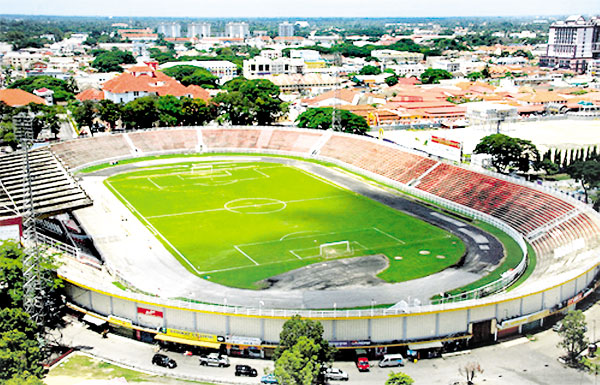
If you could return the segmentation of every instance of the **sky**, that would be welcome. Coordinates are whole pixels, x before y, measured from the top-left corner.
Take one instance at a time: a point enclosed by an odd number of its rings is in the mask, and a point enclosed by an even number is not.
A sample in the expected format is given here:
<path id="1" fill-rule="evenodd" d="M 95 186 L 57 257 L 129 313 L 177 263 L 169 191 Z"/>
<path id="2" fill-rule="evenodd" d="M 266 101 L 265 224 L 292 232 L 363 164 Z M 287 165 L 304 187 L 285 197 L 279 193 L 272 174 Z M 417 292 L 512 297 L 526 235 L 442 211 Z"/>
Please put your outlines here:
<path id="1" fill-rule="evenodd" d="M 509 16 L 564 15 L 578 14 L 589 15 L 600 15 L 600 0 L 426 0 L 302 0 L 298 1 L 282 0 L 90 0 L 0 0 L 0 14 L 7 14 L 89 16 L 128 16 L 187 17 L 296 17 L 435 17 L 458 16 Z"/>

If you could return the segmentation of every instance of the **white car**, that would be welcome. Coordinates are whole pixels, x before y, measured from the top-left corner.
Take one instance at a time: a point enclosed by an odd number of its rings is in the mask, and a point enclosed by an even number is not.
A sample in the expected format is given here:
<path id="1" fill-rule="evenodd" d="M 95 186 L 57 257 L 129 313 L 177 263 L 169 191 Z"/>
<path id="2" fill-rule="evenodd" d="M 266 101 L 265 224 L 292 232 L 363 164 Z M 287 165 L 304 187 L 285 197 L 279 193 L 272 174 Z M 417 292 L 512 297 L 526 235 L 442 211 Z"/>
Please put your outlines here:
<path id="1" fill-rule="evenodd" d="M 200 356 L 199 361 L 200 365 L 209 366 L 225 367 L 229 367 L 230 365 L 229 361 L 227 356 L 220 356 L 219 354 L 215 353 L 211 353 L 208 355 Z"/>
<path id="2" fill-rule="evenodd" d="M 328 380 L 337 380 L 348 381 L 349 377 L 347 373 L 340 369 L 334 368 L 327 368 L 324 374 L 325 379 Z"/>

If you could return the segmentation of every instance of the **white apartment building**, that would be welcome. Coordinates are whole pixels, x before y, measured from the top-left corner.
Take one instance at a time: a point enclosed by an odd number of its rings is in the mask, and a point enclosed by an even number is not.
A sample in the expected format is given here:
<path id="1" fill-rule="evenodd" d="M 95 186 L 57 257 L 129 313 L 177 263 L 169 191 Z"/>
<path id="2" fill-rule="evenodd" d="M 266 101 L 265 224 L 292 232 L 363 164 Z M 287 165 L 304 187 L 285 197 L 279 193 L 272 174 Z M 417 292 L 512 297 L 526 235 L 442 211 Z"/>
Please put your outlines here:
<path id="1" fill-rule="evenodd" d="M 243 76 L 247 78 L 256 78 L 271 75 L 275 75 L 284 74 L 288 75 L 297 74 L 304 74 L 306 66 L 305 62 L 301 59 L 279 58 L 274 60 L 259 56 L 252 59 L 245 60 L 243 64 Z"/>
<path id="2" fill-rule="evenodd" d="M 600 17 L 597 16 L 587 20 L 583 16 L 578 15 L 571 16 L 564 21 L 559 21 L 554 23 L 550 26 L 547 51 L 545 55 L 540 58 L 540 66 L 570 69 L 578 73 L 584 73 L 587 69 L 588 62 L 592 60 L 600 58 Z"/>
<path id="3" fill-rule="evenodd" d="M 172 67 L 182 65 L 187 65 L 199 67 L 204 68 L 209 71 L 212 75 L 216 76 L 220 79 L 221 83 L 223 83 L 237 76 L 238 69 L 237 65 L 231 62 L 227 61 L 201 61 L 195 60 L 193 61 L 169 62 L 160 65 L 161 70 Z"/>
<path id="4" fill-rule="evenodd" d="M 3 63 L 14 68 L 18 70 L 25 70 L 29 69 L 32 64 L 36 62 L 41 61 L 44 56 L 40 54 L 27 52 L 27 51 L 12 51 L 6 53 L 3 58 Z"/>
<path id="5" fill-rule="evenodd" d="M 280 23 L 278 27 L 279 31 L 278 32 L 278 36 L 283 37 L 289 37 L 294 36 L 294 24 L 292 24 L 286 21 L 287 22 Z"/>
<path id="6" fill-rule="evenodd" d="M 181 37 L 181 25 L 178 23 L 171 23 L 163 22 L 158 25 L 157 32 L 158 34 L 162 34 L 165 36 L 163 37 L 172 38 L 176 38 Z"/>
<path id="7" fill-rule="evenodd" d="M 198 37 L 202 38 L 211 36 L 211 24 L 206 22 L 202 22 L 204 23 L 189 23 L 188 26 L 188 37 L 192 38 L 194 37 Z"/>
<path id="8" fill-rule="evenodd" d="M 244 39 L 250 36 L 249 25 L 245 22 L 228 22 L 225 28 L 225 36 L 232 38 L 242 38 Z"/>
<path id="9" fill-rule="evenodd" d="M 277 49 L 265 49 L 260 52 L 260 56 L 266 58 L 270 59 L 272 60 L 277 59 L 282 57 L 282 51 Z"/>
<path id="10" fill-rule="evenodd" d="M 407 77 L 415 77 L 419 78 L 421 75 L 427 68 L 425 65 L 418 63 L 406 63 L 404 64 L 397 64 L 389 65 L 385 68 L 393 69 L 397 75 Z"/>
<path id="11" fill-rule="evenodd" d="M 394 50 L 385 49 L 381 50 L 374 50 L 371 52 L 371 56 L 377 59 L 385 65 L 385 64 L 393 62 L 399 63 L 417 63 L 422 61 L 425 56 L 421 53 L 417 53 L 400 51 Z"/>

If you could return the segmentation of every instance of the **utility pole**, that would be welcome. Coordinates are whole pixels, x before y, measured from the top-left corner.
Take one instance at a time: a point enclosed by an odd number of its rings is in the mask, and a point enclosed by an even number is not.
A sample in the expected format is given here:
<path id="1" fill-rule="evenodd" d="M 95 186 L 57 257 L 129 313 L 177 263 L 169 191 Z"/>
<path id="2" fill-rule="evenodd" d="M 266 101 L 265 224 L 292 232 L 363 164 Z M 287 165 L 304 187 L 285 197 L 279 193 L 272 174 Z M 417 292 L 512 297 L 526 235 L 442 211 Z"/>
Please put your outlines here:
<path id="1" fill-rule="evenodd" d="M 335 81 L 334 102 L 332 107 L 331 128 L 332 131 L 342 131 L 340 124 L 338 112 L 338 101 L 340 96 L 339 75 L 339 67 L 341 64 L 341 56 L 337 51 L 334 55 L 335 77 Z"/>

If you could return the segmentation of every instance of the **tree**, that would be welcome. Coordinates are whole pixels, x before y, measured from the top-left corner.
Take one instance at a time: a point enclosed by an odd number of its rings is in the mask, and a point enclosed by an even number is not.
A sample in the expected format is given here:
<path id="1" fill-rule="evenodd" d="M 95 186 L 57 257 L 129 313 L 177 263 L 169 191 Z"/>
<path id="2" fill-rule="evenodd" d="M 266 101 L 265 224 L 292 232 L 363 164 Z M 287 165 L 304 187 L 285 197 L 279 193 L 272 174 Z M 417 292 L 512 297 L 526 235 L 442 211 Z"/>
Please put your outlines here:
<path id="1" fill-rule="evenodd" d="M 298 116 L 296 120 L 298 127 L 305 128 L 312 128 L 326 130 L 331 128 L 333 108 L 329 107 L 322 107 L 320 108 L 310 108 Z M 345 110 L 336 110 L 337 118 L 339 126 L 336 130 L 356 134 L 363 134 L 368 130 L 369 126 L 364 118 L 349 111 Z"/>
<path id="2" fill-rule="evenodd" d="M 157 101 L 157 108 L 159 116 L 159 124 L 163 126 L 174 126 L 178 125 L 181 120 L 181 101 L 177 97 L 170 95 L 166 95 L 158 98 Z"/>
<path id="3" fill-rule="evenodd" d="M 0 244 L 0 303 L 3 308 L 21 308 L 23 304 L 23 269 L 22 262 L 24 253 L 17 244 L 8 241 Z M 43 316 L 48 325 L 56 324 L 60 320 L 63 303 L 61 298 L 62 292 L 62 281 L 56 275 L 54 271 L 56 268 L 52 255 L 47 255 L 41 252 L 40 257 L 40 276 L 41 280 L 44 284 L 43 290 L 44 294 L 44 312 Z"/>
<path id="4" fill-rule="evenodd" d="M 127 103 L 122 109 L 122 121 L 126 128 L 149 128 L 153 127 L 159 119 L 159 112 L 157 106 L 157 98 L 153 96 L 144 96 Z"/>
<path id="5" fill-rule="evenodd" d="M 275 363 L 274 373 L 280 384 L 293 385 L 309 385 L 313 384 L 319 374 L 321 366 L 318 360 L 319 347 L 312 338 L 305 336 L 300 336 L 295 344 L 291 348 L 284 351 Z"/>
<path id="6" fill-rule="evenodd" d="M 584 161 L 579 160 L 574 162 L 569 166 L 567 168 L 567 173 L 576 180 L 580 182 L 585 194 L 586 203 L 588 202 L 589 196 L 589 190 L 600 187 L 600 161 L 597 157 L 596 159 L 591 159 Z"/>
<path id="7" fill-rule="evenodd" d="M 121 117 L 121 106 L 107 99 L 99 101 L 97 108 L 98 108 L 98 118 L 107 123 L 109 128 L 114 128 L 117 122 Z"/>
<path id="8" fill-rule="evenodd" d="M 132 64 L 136 63 L 134 56 L 129 52 L 121 51 L 114 47 L 111 51 L 103 50 L 93 50 L 92 53 L 96 58 L 91 62 L 91 66 L 102 72 L 123 72 L 122 64 Z"/>
<path id="9" fill-rule="evenodd" d="M 479 374 L 483 373 L 483 370 L 478 362 L 469 362 L 458 368 L 459 369 L 459 373 L 464 376 L 466 377 L 467 383 L 468 385 L 472 385 L 473 384 L 473 380 L 477 374 Z"/>
<path id="10" fill-rule="evenodd" d="M 211 72 L 204 68 L 190 65 L 177 65 L 163 70 L 163 73 L 174 78 L 187 86 L 191 84 L 198 85 L 204 88 L 209 88 L 211 89 L 218 88 L 218 77 L 214 76 Z"/>
<path id="11" fill-rule="evenodd" d="M 438 69 L 428 68 L 421 74 L 420 79 L 423 84 L 436 84 L 440 83 L 440 80 L 447 79 L 452 79 L 453 77 L 451 73 L 447 71 L 442 69 Z"/>
<path id="12" fill-rule="evenodd" d="M 26 371 L 22 373 L 11 378 L 3 383 L 3 385 L 44 385 L 43 381 L 37 377 Z"/>
<path id="13" fill-rule="evenodd" d="M 499 172 L 506 172 L 511 168 L 524 172 L 529 171 L 530 163 L 535 161 L 539 161 L 539 153 L 536 147 L 530 141 L 512 137 L 502 134 L 492 134 L 481 139 L 480 143 L 475 148 L 474 153 L 481 154 L 488 154 L 492 156 L 492 166 Z"/>
<path id="14" fill-rule="evenodd" d="M 587 347 L 588 341 L 585 335 L 587 328 L 585 316 L 581 310 L 570 310 L 562 321 L 562 327 L 558 332 L 561 339 L 557 346 L 566 350 L 567 354 L 567 360 L 570 362 L 575 362 L 579 353 Z"/>
<path id="15" fill-rule="evenodd" d="M 386 84 L 391 87 L 392 86 L 396 85 L 398 82 L 398 78 L 394 75 L 390 76 L 388 76 L 385 80 Z"/>
<path id="16" fill-rule="evenodd" d="M 400 372 L 396 373 L 392 371 L 392 372 L 389 373 L 389 376 L 385 383 L 385 385 L 411 385 L 415 382 L 414 381 L 411 377 L 404 373 Z"/>
<path id="17" fill-rule="evenodd" d="M 98 113 L 95 102 L 90 100 L 86 100 L 76 105 L 73 109 L 73 117 L 79 126 L 83 127 L 86 126 L 89 128 L 91 128 Z"/>
<path id="18" fill-rule="evenodd" d="M 46 87 L 54 92 L 53 98 L 58 102 L 66 101 L 74 99 L 74 97 L 76 90 L 72 83 L 49 76 L 35 76 L 23 78 L 12 83 L 8 88 L 17 88 L 32 93 L 34 90 Z"/>
<path id="19" fill-rule="evenodd" d="M 316 355 L 316 359 L 319 364 L 323 364 L 332 361 L 335 352 L 335 348 L 330 346 L 327 340 L 323 339 L 323 327 L 320 322 L 308 319 L 302 319 L 299 315 L 295 315 L 284 323 L 280 336 L 280 340 L 273 357 L 276 361 L 286 351 L 290 349 L 299 342 L 301 337 L 306 337 L 310 339 L 317 345 L 318 349 Z"/>
<path id="20" fill-rule="evenodd" d="M 485 78 L 482 72 L 473 72 L 469 74 L 468 73 L 467 77 L 469 80 L 474 81 Z"/>
<path id="21" fill-rule="evenodd" d="M 194 99 L 185 97 L 181 99 L 181 124 L 194 126 L 203 125 L 215 119 L 216 115 L 216 106 L 212 103 L 208 103 L 201 99 Z"/>
<path id="22" fill-rule="evenodd" d="M 362 67 L 360 71 L 359 72 L 360 75 L 377 75 L 382 73 L 380 72 L 382 72 L 380 68 L 372 65 L 367 65 L 363 67 Z"/>
<path id="23" fill-rule="evenodd" d="M 286 113 L 288 109 L 288 105 L 279 98 L 279 88 L 270 81 L 265 79 L 255 79 L 249 80 L 242 78 L 236 78 L 226 83 L 223 88 L 228 90 L 217 95 L 212 101 L 217 105 L 222 120 L 229 122 L 234 125 L 250 125 L 254 124 L 263 125 L 268 125 L 272 124 Z"/>

